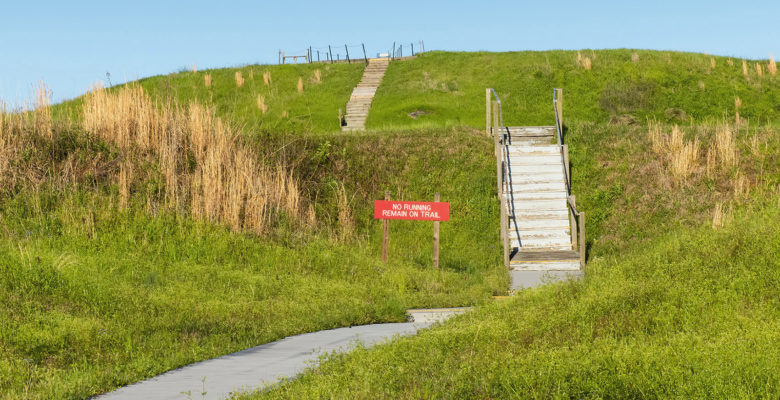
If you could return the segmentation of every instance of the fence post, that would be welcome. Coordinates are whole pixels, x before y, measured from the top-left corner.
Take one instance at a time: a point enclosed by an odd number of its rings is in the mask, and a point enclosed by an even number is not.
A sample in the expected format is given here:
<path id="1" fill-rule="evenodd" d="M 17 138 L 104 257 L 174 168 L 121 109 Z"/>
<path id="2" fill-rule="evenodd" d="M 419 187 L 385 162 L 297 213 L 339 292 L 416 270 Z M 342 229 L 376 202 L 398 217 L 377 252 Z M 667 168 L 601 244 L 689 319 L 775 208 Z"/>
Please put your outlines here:
<path id="1" fill-rule="evenodd" d="M 410 43 L 411 51 L 411 55 L 414 56 L 414 50 L 413 43 Z"/>
<path id="2" fill-rule="evenodd" d="M 389 232 L 389 219 L 383 219 L 383 230 L 382 253 L 382 261 L 387 263 L 388 259 L 388 254 Z M 390 200 L 390 190 L 385 191 L 385 200 L 388 201 Z"/>
<path id="3" fill-rule="evenodd" d="M 393 60 L 395 60 L 396 48 L 396 42 L 393 42 L 392 61 Z"/>
<path id="4" fill-rule="evenodd" d="M 440 221 L 434 221 L 433 232 L 433 264 L 435 268 L 439 269 L 439 227 Z M 440 202 L 440 195 L 438 192 L 434 194 L 434 202 Z"/>
<path id="5" fill-rule="evenodd" d="M 402 58 L 403 56 L 402 48 L 402 44 L 399 44 L 399 58 Z"/>
<path id="6" fill-rule="evenodd" d="M 490 88 L 486 88 L 486 134 L 489 136 L 491 133 L 491 124 L 490 126 L 491 118 L 491 93 Z"/>
<path id="7" fill-rule="evenodd" d="M 366 52 L 365 48 L 364 43 L 361 43 L 364 55 L 364 58 L 367 65 L 368 65 L 367 55 Z"/>
<path id="8" fill-rule="evenodd" d="M 331 47 L 332 46 L 328 45 L 330 59 L 330 63 L 333 64 L 332 51 Z"/>
<path id="9" fill-rule="evenodd" d="M 349 64 L 350 63 L 351 63 L 349 56 L 348 49 L 347 45 L 345 43 L 346 58 Z"/>
<path id="10" fill-rule="evenodd" d="M 320 52 L 321 51 L 317 50 L 317 57 L 319 63 L 320 61 Z"/>

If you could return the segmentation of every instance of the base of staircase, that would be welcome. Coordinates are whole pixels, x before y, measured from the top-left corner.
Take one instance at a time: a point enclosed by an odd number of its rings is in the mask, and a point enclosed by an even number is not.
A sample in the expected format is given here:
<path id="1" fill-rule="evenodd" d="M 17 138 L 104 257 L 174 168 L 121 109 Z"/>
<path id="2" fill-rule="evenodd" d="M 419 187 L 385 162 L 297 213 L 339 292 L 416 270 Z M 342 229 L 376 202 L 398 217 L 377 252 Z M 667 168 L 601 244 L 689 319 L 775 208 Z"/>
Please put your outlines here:
<path id="1" fill-rule="evenodd" d="M 567 280 L 578 279 L 584 277 L 584 271 L 580 270 L 565 271 L 549 270 L 545 271 L 525 270 L 509 270 L 511 280 L 510 291 L 513 291 L 537 287 L 549 283 Z"/>

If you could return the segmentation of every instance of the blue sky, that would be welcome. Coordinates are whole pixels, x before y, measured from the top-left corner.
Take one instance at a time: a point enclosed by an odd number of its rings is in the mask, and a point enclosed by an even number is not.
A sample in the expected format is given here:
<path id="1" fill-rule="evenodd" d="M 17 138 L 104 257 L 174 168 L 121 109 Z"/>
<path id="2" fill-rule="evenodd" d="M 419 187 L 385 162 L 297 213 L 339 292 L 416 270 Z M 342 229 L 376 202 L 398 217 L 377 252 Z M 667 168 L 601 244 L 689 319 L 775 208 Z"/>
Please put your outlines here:
<path id="1" fill-rule="evenodd" d="M 96 1 L 3 1 L 0 16 L 0 98 L 12 105 L 19 105 L 28 97 L 35 82 L 45 79 L 56 101 L 74 97 L 84 92 L 93 82 L 104 81 L 108 71 L 114 84 L 143 77 L 176 71 L 194 64 L 200 69 L 256 63 L 276 63 L 279 48 L 291 53 L 301 52 L 309 46 L 320 47 L 365 43 L 369 54 L 390 49 L 394 41 L 406 43 L 424 41 L 427 50 L 488 50 L 492 51 L 597 48 L 643 48 L 705 52 L 713 54 L 757 59 L 780 54 L 780 1 L 599 1 L 415 1 L 397 0 L 389 2 L 357 1 L 224 1 L 158 1 L 139 0 L 128 2 Z"/>

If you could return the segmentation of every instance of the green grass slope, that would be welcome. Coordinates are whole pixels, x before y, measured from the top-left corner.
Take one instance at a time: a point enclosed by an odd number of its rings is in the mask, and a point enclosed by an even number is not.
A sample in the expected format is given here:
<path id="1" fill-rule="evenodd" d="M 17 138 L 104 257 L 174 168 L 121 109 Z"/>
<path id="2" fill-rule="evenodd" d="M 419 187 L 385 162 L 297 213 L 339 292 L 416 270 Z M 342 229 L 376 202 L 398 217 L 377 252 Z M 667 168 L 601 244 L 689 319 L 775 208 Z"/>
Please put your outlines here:
<path id="1" fill-rule="evenodd" d="M 339 131 L 338 110 L 345 111 L 351 92 L 361 79 L 364 67 L 364 63 L 340 64 L 255 65 L 233 68 L 226 68 L 198 71 L 184 71 L 141 79 L 133 83 L 141 86 L 150 94 L 157 98 L 171 98 L 183 105 L 194 102 L 215 107 L 218 115 L 227 119 L 247 133 L 290 132 L 326 132 Z M 56 106 L 58 112 L 76 118 L 83 97 Z M 262 110 L 257 102 L 260 95 L 267 110 Z M 243 86 L 237 86 L 236 73 L 241 75 Z M 211 83 L 206 87 L 206 76 L 210 77 Z M 302 91 L 298 90 L 298 80 L 302 82 Z M 264 77 L 265 73 L 271 78 L 267 84 Z M 119 85 L 113 89 L 122 89 Z"/>
<path id="2" fill-rule="evenodd" d="M 732 224 L 717 232 L 708 227 L 672 230 L 618 257 L 601 258 L 590 263 L 587 279 L 524 291 L 504 302 L 497 302 L 416 336 L 372 349 L 334 356 L 315 371 L 266 394 L 263 398 L 703 398 L 776 398 L 780 390 L 780 372 L 776 367 L 780 361 L 780 284 L 780 232 L 777 225 L 766 223 L 780 219 L 780 209 L 776 202 L 738 215 Z"/>
<path id="3" fill-rule="evenodd" d="M 757 125 L 776 120 L 780 112 L 780 95 L 777 89 L 780 77 L 768 75 L 766 61 L 747 61 L 748 75 L 743 75 L 742 60 L 691 53 L 623 49 L 619 50 L 582 50 L 579 54 L 592 60 L 591 69 L 587 70 L 577 63 L 577 51 L 536 51 L 497 53 L 478 52 L 472 53 L 432 52 L 419 55 L 416 59 L 391 64 L 377 93 L 366 125 L 371 128 L 465 125 L 479 128 L 485 125 L 485 87 L 493 87 L 502 99 L 506 125 L 553 125 L 550 109 L 553 88 L 564 88 L 564 113 L 566 119 L 595 122 L 620 121 L 643 121 L 648 117 L 670 122 L 683 122 L 734 115 L 734 97 L 742 99 L 741 115 Z M 408 114 L 415 111 L 427 112 L 414 120 Z M 759 77 L 755 66 L 757 62 L 763 65 L 763 75 Z"/>

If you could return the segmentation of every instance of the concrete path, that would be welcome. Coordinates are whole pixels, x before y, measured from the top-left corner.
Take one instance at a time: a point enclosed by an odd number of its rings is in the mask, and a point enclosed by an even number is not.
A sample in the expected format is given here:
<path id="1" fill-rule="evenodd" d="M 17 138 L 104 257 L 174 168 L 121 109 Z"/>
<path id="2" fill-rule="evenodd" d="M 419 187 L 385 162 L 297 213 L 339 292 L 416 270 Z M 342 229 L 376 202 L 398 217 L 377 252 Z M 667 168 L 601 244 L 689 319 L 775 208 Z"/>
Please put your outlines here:
<path id="1" fill-rule="evenodd" d="M 217 358 L 189 365 L 97 397 L 101 400 L 128 399 L 143 399 L 147 400 L 166 399 L 224 399 L 235 391 L 258 389 L 277 383 L 280 379 L 295 376 L 307 367 L 316 363 L 320 354 L 336 351 L 347 351 L 358 341 L 368 346 L 387 340 L 397 335 L 412 335 L 419 329 L 428 327 L 430 323 L 389 323 L 341 328 L 298 335 Z"/>

